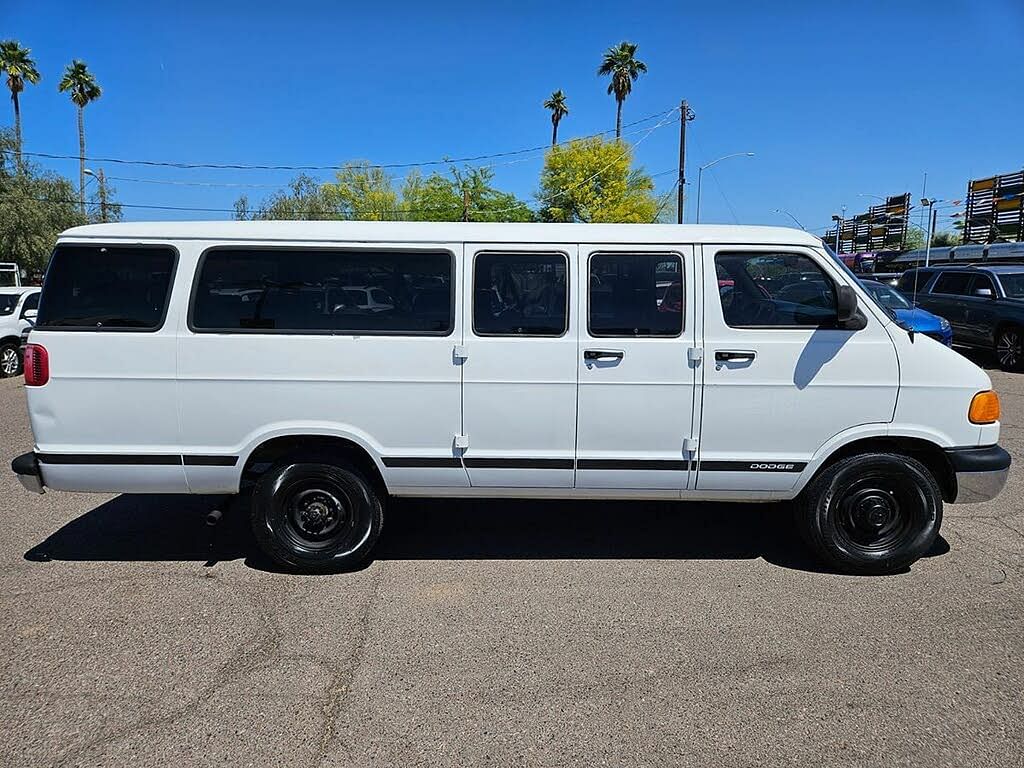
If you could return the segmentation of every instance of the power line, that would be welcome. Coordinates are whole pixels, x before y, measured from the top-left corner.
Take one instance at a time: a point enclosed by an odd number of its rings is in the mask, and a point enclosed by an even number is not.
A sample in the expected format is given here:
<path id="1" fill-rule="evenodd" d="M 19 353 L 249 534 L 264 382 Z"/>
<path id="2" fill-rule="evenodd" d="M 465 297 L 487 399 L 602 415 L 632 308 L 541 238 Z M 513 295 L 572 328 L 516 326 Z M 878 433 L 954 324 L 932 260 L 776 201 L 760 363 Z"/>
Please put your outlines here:
<path id="1" fill-rule="evenodd" d="M 106 157 L 86 157 L 85 161 L 97 164 L 135 165 L 184 169 L 306 171 L 336 171 L 344 168 L 346 164 L 303 165 L 184 162 Z M 386 169 L 396 169 L 448 165 L 509 157 L 548 150 L 552 145 L 546 144 L 533 147 L 495 153 L 406 163 L 358 164 L 359 168 Z M 52 153 L 23 151 L 24 156 L 55 160 L 80 160 L 80 156 Z M 631 127 L 677 112 L 679 107 L 673 107 L 629 123 L 622 127 Z M 593 138 L 613 133 L 614 129 L 600 132 L 559 142 L 558 147 L 577 140 Z M 15 154 L 13 150 L 0 150 L 6 154 Z"/>
<path id="2" fill-rule="evenodd" d="M 194 207 L 190 206 L 178 206 L 158 204 L 146 204 L 114 202 L 110 204 L 125 208 L 147 210 L 160 210 L 182 212 L 211 213 L 238 213 L 235 208 Z M 461 206 L 438 206 L 426 208 L 396 208 L 375 210 L 374 213 L 382 215 L 409 215 L 433 213 L 452 210 L 461 212 Z M 21 195 L 17 193 L 0 193 L 0 198 L 29 200 L 50 205 L 78 205 L 78 199 L 59 199 Z M 515 210 L 516 206 L 500 209 L 471 209 L 469 213 L 493 215 Z M 651 179 L 677 172 L 675 168 L 651 175 Z M 323 215 L 334 217 L 339 215 L 335 210 Z"/>

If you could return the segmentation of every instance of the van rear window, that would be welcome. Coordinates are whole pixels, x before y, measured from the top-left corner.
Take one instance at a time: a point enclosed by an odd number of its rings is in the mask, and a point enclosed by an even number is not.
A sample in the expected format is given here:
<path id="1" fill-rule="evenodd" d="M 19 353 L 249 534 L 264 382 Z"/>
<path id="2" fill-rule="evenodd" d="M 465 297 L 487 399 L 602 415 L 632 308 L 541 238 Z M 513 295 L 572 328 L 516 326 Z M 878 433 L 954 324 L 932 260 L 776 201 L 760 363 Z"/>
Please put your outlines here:
<path id="1" fill-rule="evenodd" d="M 35 327 L 76 330 L 151 331 L 161 327 L 166 313 L 177 252 L 168 247 L 59 245 L 55 250 L 46 273 Z"/>
<path id="2" fill-rule="evenodd" d="M 346 251 L 319 249 L 255 248 L 216 248 L 204 254 L 194 290 L 190 325 L 193 330 L 213 332 L 375 334 L 408 335 L 448 335 L 453 327 L 453 257 L 449 252 L 381 251 Z"/>

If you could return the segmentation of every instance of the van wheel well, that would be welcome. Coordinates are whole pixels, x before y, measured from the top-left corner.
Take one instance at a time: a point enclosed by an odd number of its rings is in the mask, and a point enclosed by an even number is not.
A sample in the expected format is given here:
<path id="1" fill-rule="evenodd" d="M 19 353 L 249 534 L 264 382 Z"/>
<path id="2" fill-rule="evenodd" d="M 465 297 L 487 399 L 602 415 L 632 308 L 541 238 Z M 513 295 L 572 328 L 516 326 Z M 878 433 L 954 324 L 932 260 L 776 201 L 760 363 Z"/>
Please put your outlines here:
<path id="1" fill-rule="evenodd" d="M 951 502 L 956 499 L 957 489 L 956 476 L 943 449 L 937 445 L 926 440 L 916 438 L 893 436 L 895 437 L 877 437 L 861 439 L 842 446 L 832 453 L 816 472 L 816 476 L 829 466 L 844 458 L 865 453 L 879 452 L 901 454 L 911 456 L 928 468 L 938 484 L 944 501 Z"/>
<path id="2" fill-rule="evenodd" d="M 319 435 L 289 435 L 270 439 L 259 445 L 248 457 L 241 476 L 241 484 L 243 489 L 256 483 L 261 475 L 280 460 L 287 458 L 299 461 L 343 461 L 361 472 L 364 476 L 385 499 L 388 493 L 386 485 L 375 462 L 363 447 L 352 441 L 339 437 Z"/>
<path id="3" fill-rule="evenodd" d="M 9 343 L 12 343 L 20 347 L 20 341 L 21 341 L 19 336 L 7 336 L 0 338 L 0 345 L 5 345 Z"/>

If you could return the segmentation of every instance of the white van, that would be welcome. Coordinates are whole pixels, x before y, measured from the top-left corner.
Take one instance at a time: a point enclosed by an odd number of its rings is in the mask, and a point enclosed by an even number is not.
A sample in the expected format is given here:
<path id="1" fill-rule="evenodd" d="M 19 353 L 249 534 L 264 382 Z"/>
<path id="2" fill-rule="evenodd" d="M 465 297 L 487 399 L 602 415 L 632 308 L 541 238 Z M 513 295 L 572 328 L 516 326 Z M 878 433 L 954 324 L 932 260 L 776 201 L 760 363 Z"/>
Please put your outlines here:
<path id="1" fill-rule="evenodd" d="M 793 229 L 715 226 L 308 222 L 106 223 L 76 228 L 61 235 L 47 272 L 36 326 L 26 352 L 26 384 L 35 449 L 12 463 L 29 489 L 146 493 L 243 494 L 258 542 L 280 564 L 307 570 L 346 569 L 366 557 L 379 536 L 388 496 L 793 501 L 807 542 L 834 568 L 876 574 L 903 569 L 929 550 L 939 531 L 943 502 L 986 501 L 1002 490 L 1011 458 L 998 445 L 999 403 L 987 374 L 949 347 L 899 327 L 817 238 Z M 353 286 L 377 288 L 387 300 L 353 300 Z"/>

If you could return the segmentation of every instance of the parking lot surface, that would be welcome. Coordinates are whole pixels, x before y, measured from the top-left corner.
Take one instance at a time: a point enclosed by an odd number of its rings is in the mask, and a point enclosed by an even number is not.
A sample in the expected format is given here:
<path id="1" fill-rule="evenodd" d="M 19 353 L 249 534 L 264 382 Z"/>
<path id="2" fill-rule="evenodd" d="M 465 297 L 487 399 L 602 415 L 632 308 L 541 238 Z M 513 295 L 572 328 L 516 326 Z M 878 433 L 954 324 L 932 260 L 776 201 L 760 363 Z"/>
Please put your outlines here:
<path id="1" fill-rule="evenodd" d="M 1024 766 L 1024 377 L 991 371 L 1004 408 L 1002 442 L 1016 462 L 1008 487 L 994 503 L 946 507 L 941 539 L 932 553 L 905 573 L 889 577 L 851 577 L 822 572 L 805 554 L 789 522 L 790 507 L 662 503 L 407 501 L 392 504 L 375 560 L 356 573 L 301 577 L 275 571 L 253 551 L 244 520 L 227 518 L 213 530 L 203 523 L 212 498 L 28 494 L 6 468 L 0 474 L 0 707 L 0 766 L 324 765 L 329 766 L 667 766 L 827 765 Z M 21 378 L 0 381 L 0 423 L 5 461 L 31 447 Z"/>

